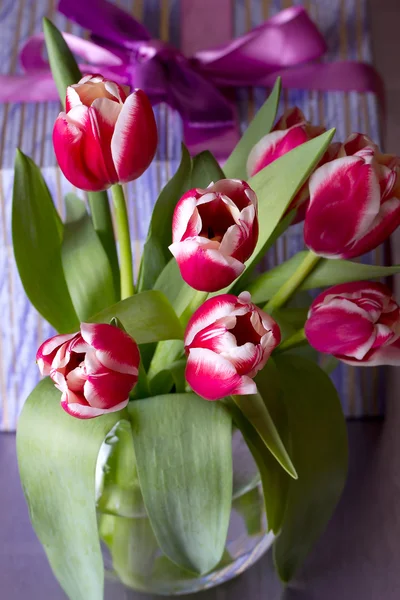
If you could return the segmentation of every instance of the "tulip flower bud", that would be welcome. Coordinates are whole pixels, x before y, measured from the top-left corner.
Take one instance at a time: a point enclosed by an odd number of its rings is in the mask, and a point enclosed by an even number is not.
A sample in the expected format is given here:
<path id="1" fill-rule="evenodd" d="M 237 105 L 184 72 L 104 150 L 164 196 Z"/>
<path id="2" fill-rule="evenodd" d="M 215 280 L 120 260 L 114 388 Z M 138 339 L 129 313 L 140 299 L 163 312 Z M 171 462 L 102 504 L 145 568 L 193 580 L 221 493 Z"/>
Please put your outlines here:
<path id="1" fill-rule="evenodd" d="M 253 148 L 249 155 L 247 165 L 247 169 L 249 177 L 253 176 L 261 170 L 276 160 L 295 148 L 316 137 L 324 132 L 326 128 L 319 126 L 315 126 L 308 122 L 300 109 L 295 107 L 286 111 L 276 124 L 272 131 L 263 137 Z M 304 219 L 306 204 L 309 198 L 308 183 L 307 181 L 295 196 L 287 210 L 285 215 L 295 209 L 299 209 L 294 222 L 298 222 Z M 334 158 L 338 149 L 339 144 L 332 144 L 325 154 L 320 164 L 325 162 Z"/>
<path id="2" fill-rule="evenodd" d="M 318 296 L 311 306 L 305 328 L 305 333 L 310 345 L 321 352 L 331 354 L 346 363 L 360 366 L 389 365 L 400 365 L 400 308 L 393 297 L 389 288 L 383 284 L 364 281 L 343 284 L 331 287 Z"/>
<path id="3" fill-rule="evenodd" d="M 368 138 L 360 134 L 353 134 L 343 145 L 339 153 L 338 158 L 318 168 L 310 179 L 310 201 L 305 220 L 304 236 L 306 245 L 315 253 L 321 256 L 332 258 L 352 258 L 357 257 L 375 248 L 385 241 L 400 224 L 400 182 L 399 175 L 400 159 L 392 155 L 381 154 L 377 146 Z"/>
<path id="4" fill-rule="evenodd" d="M 218 291 L 233 282 L 245 269 L 244 263 L 252 254 L 256 246 L 258 238 L 257 197 L 246 182 L 234 179 L 224 179 L 212 184 L 206 189 L 193 189 L 184 194 L 176 206 L 173 217 L 173 244 L 168 247 L 176 259 L 183 279 L 196 290 L 209 292 Z"/>
<path id="5" fill-rule="evenodd" d="M 140 357 L 137 345 L 129 335 L 113 325 L 81 323 L 80 332 L 74 334 L 58 335 L 44 342 L 38 350 L 36 357 L 39 370 L 43 376 L 50 376 L 56 387 L 62 392 L 61 405 L 64 410 L 71 415 L 83 419 L 92 418 L 105 413 L 119 411 L 127 405 L 130 392 L 137 382 Z"/>
<path id="6" fill-rule="evenodd" d="M 239 395 L 254 394 L 257 390 L 256 385 L 252 379 L 265 365 L 273 350 L 280 343 L 280 331 L 276 322 L 267 314 L 254 305 L 248 292 L 242 292 L 238 297 L 227 294 L 220 295 L 210 299 L 200 306 L 190 319 L 185 334 L 184 342 L 188 360 L 186 370 L 186 378 L 193 391 L 208 400 L 217 400 L 232 394 Z"/>
<path id="7" fill-rule="evenodd" d="M 295 107 L 286 111 L 276 124 L 271 132 L 264 136 L 253 148 L 249 155 L 247 165 L 249 176 L 252 176 L 285 154 L 302 144 L 316 137 L 325 131 L 325 128 L 320 126 L 314 126 L 306 120 L 305 116 L 299 108 Z"/>
<path id="8" fill-rule="evenodd" d="M 128 96 L 128 86 L 121 86 L 98 75 L 87 75 L 77 84 L 67 88 L 66 103 L 66 112 L 61 112 L 55 123 L 53 133 L 53 143 L 59 165 L 66 178 L 74 185 L 81 189 L 89 191 L 99 191 L 107 188 L 116 183 L 123 183 L 136 179 L 148 168 L 155 154 L 157 143 L 157 127 L 150 102 L 143 90 L 136 90 Z"/>

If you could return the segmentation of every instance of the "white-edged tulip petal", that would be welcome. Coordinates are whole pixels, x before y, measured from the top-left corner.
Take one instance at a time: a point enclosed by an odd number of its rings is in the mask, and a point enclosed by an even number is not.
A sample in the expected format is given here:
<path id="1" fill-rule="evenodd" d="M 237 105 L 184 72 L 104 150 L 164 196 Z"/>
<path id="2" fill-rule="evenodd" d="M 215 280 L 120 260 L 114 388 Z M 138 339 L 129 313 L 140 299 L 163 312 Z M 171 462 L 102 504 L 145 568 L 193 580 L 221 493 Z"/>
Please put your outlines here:
<path id="1" fill-rule="evenodd" d="M 144 172 L 150 164 L 155 154 L 158 139 L 157 128 L 152 107 L 148 98 L 142 90 L 138 90 L 127 97 L 117 120 L 111 142 L 111 152 L 115 168 L 120 182 L 124 182 L 134 180 Z"/>
<path id="2" fill-rule="evenodd" d="M 196 290 L 209 292 L 216 291 L 229 285 L 243 272 L 245 265 L 238 260 L 232 257 L 223 255 L 219 250 L 219 243 L 204 238 L 199 237 L 170 245 L 169 249 L 176 259 L 183 279 L 187 283 Z"/>
<path id="3" fill-rule="evenodd" d="M 196 196 L 192 194 L 192 190 L 183 196 L 177 204 L 174 211 L 172 226 L 172 238 L 174 243 L 181 241 L 188 227 L 189 222 L 192 218 L 196 210 Z M 199 218 L 197 212 L 196 221 Z"/>
<path id="4" fill-rule="evenodd" d="M 117 412 L 123 409 L 127 406 L 129 400 L 128 398 L 124 401 L 110 408 L 104 409 L 93 407 L 76 401 L 77 399 L 76 395 L 73 395 L 73 392 L 68 392 L 68 394 L 63 395 L 61 402 L 61 406 L 64 410 L 66 412 L 72 416 L 82 419 L 94 418 L 110 412 Z"/>
<path id="5" fill-rule="evenodd" d="M 59 347 L 72 339 L 79 334 L 71 333 L 73 334 L 67 334 L 57 335 L 42 343 L 37 352 L 36 357 L 36 361 L 39 369 L 42 376 L 48 376 L 50 372 L 51 365 Z"/>
<path id="6" fill-rule="evenodd" d="M 201 305 L 191 317 L 186 328 L 184 342 L 185 346 L 189 346 L 192 342 L 197 333 L 207 328 L 224 317 L 230 317 L 235 307 L 236 296 L 224 294 L 209 299 Z"/>
<path id="7" fill-rule="evenodd" d="M 233 365 L 227 360 L 221 356 L 207 349 L 199 349 L 195 348 L 190 350 L 186 370 L 186 379 L 193 390 L 199 395 L 208 400 L 217 400 L 229 395 L 236 393 L 244 393 L 237 390 L 246 389 L 245 393 L 255 393 L 256 389 L 256 384 L 251 380 L 242 383 L 242 377 L 238 375 Z"/>
<path id="8" fill-rule="evenodd" d="M 360 365 L 396 364 L 400 353 L 397 349 L 399 345 L 400 333 L 400 307 L 396 304 L 388 287 L 380 283 L 368 282 L 354 282 L 335 286 L 320 294 L 312 303 L 305 326 L 305 333 L 308 340 L 313 347 L 322 352 L 328 353 L 349 364 Z"/>
<path id="9" fill-rule="evenodd" d="M 96 350 L 96 356 L 103 366 L 119 373 L 126 374 L 137 375 L 140 358 L 139 351 L 137 345 L 133 339 L 121 329 L 104 324 L 86 323 L 81 323 L 81 334 L 86 343 Z"/>

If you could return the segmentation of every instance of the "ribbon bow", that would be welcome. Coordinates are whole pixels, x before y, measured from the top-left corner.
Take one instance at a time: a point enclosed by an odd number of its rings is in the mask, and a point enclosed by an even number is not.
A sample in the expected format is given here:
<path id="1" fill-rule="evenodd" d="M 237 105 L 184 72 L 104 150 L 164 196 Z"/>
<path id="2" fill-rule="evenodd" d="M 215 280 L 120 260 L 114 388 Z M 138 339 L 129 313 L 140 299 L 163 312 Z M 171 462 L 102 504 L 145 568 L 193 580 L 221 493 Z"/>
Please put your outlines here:
<path id="1" fill-rule="evenodd" d="M 380 92 L 380 78 L 371 65 L 352 61 L 339 61 L 331 63 L 314 62 L 326 52 L 326 44 L 321 34 L 302 6 L 285 9 L 248 33 L 222 46 L 199 52 L 187 59 L 179 50 L 164 42 L 152 39 L 145 27 L 120 8 L 104 0 L 60 0 L 59 10 L 72 20 L 91 31 L 91 42 L 70 34 L 63 34 L 71 50 L 86 62 L 79 67 L 86 73 L 100 73 L 107 78 L 142 89 L 148 94 L 153 104 L 164 102 L 179 112 L 183 120 L 185 141 L 192 151 L 198 151 L 206 146 L 220 156 L 228 153 L 238 136 L 234 109 L 226 94 L 226 89 L 242 86 L 272 86 L 277 76 L 281 75 L 283 86 L 302 89 Z M 5 76 L 1 77 L 0 101 L 38 101 L 58 99 L 47 62 L 42 59 L 43 35 L 37 35 L 28 40 L 19 57 L 26 74 L 21 76 Z"/>

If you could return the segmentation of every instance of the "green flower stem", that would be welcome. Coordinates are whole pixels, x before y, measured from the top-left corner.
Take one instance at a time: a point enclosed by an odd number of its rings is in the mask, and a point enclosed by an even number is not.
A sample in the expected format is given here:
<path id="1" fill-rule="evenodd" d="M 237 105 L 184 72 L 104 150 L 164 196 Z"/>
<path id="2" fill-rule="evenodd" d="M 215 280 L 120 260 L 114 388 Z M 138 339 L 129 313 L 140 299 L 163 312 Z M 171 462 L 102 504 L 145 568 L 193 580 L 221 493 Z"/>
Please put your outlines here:
<path id="1" fill-rule="evenodd" d="M 116 184 L 111 188 L 115 210 L 117 231 L 120 248 L 120 261 L 121 283 L 121 300 L 133 295 L 134 291 L 131 242 L 127 209 L 122 185 Z"/>
<path id="2" fill-rule="evenodd" d="M 291 349 L 302 346 L 308 343 L 305 332 L 303 327 L 294 334 L 282 342 L 275 351 L 273 355 L 284 352 Z"/>
<path id="3" fill-rule="evenodd" d="M 270 313 L 286 304 L 302 283 L 315 267 L 321 257 L 309 251 L 302 262 L 292 276 L 288 278 L 278 291 L 266 304 L 263 308 L 266 312 Z"/>
<path id="4" fill-rule="evenodd" d="M 107 192 L 89 192 L 88 195 L 90 210 L 94 228 L 106 253 L 109 260 L 112 271 L 114 286 L 118 298 L 120 293 L 120 279 L 118 259 L 110 207 Z"/>

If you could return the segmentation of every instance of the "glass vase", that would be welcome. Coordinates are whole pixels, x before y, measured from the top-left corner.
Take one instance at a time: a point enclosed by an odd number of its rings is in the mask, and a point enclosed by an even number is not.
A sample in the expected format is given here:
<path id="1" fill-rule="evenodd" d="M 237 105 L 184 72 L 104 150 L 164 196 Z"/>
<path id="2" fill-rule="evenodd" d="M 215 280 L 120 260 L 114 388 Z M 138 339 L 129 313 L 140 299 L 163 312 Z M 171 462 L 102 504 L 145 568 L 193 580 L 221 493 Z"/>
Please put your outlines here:
<path id="1" fill-rule="evenodd" d="M 104 561 L 105 575 L 107 582 L 105 600 L 128 600 L 131 596 L 128 590 L 137 591 L 163 595 L 178 595 L 192 593 L 213 587 L 237 576 L 256 562 L 272 544 L 275 535 L 268 533 L 263 498 L 258 471 L 250 453 L 239 431 L 235 430 L 232 439 L 233 467 L 233 498 L 228 535 L 224 553 L 219 564 L 210 572 L 200 576 L 189 572 L 170 561 L 160 548 L 154 535 L 143 504 L 135 466 L 133 446 L 130 427 L 127 422 L 120 422 L 108 436 L 100 450 L 96 473 L 96 483 L 98 526 Z"/>

